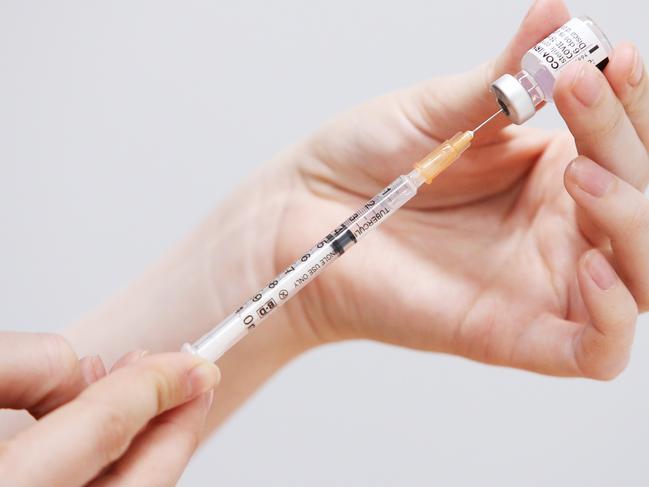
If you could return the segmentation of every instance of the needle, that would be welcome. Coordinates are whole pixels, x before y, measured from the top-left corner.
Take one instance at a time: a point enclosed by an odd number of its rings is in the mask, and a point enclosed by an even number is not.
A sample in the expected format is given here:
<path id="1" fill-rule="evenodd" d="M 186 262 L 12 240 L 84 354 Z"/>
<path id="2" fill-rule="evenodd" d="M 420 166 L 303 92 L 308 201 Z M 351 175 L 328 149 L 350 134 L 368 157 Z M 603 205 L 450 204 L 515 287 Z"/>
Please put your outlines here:
<path id="1" fill-rule="evenodd" d="M 479 125 L 472 131 L 474 134 L 499 115 L 503 110 L 501 109 L 495 113 Z"/>

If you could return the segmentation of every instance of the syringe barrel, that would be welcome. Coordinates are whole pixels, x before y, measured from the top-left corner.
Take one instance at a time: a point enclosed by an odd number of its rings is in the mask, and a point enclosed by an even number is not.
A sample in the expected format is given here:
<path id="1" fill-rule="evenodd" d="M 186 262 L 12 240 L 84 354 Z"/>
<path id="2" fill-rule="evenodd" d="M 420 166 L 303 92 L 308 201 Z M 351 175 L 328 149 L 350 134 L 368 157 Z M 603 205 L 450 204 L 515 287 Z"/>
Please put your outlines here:
<path id="1" fill-rule="evenodd" d="M 362 238 L 367 234 L 369 230 L 377 227 L 415 195 L 419 185 L 418 181 L 413 180 L 413 175 L 404 175 L 396 179 L 382 191 L 355 212 L 342 224 L 352 232 L 356 241 Z"/>
<path id="2" fill-rule="evenodd" d="M 183 350 L 200 356 L 208 360 L 216 361 L 229 349 L 282 305 L 317 277 L 323 270 L 337 259 L 349 248 L 374 230 L 416 194 L 418 186 L 423 182 L 417 170 L 412 173 L 398 178 L 354 213 L 297 260 L 278 275 L 265 287 L 208 333 L 192 344 L 184 344 Z"/>
<path id="3" fill-rule="evenodd" d="M 211 361 L 215 361 L 245 336 L 248 332 L 247 328 L 242 329 L 242 320 L 238 313 L 234 312 L 226 318 L 216 327 L 193 344 L 185 343 L 182 348 L 182 351 L 198 355 Z"/>

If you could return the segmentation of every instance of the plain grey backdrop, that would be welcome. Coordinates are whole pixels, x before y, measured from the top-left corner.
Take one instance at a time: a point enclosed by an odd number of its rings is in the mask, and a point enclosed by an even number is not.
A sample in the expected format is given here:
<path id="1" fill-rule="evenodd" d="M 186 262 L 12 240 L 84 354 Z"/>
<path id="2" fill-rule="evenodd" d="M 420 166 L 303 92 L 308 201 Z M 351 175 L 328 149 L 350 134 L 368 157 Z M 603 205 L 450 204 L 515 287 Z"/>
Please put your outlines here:
<path id="1" fill-rule="evenodd" d="M 522 0 L 388 1 L 349 0 L 305 1 L 112 0 L 0 0 L 0 328 L 57 331 L 124 285 L 201 220 L 252 169 L 339 112 L 369 98 L 430 77 L 466 70 L 496 54 L 512 35 L 530 3 Z M 649 334 L 647 317 L 642 317 L 630 368 L 611 384 L 551 378 L 370 343 L 349 343 L 313 351 L 279 373 L 206 444 L 190 465 L 180 485 L 306 485 L 317 486 L 348 485 L 649 486 Z M 592 15 L 614 42 L 630 39 L 649 55 L 648 7 L 644 1 L 569 1 L 573 13 Z M 552 106 L 532 123 L 553 129 L 564 127 Z"/>

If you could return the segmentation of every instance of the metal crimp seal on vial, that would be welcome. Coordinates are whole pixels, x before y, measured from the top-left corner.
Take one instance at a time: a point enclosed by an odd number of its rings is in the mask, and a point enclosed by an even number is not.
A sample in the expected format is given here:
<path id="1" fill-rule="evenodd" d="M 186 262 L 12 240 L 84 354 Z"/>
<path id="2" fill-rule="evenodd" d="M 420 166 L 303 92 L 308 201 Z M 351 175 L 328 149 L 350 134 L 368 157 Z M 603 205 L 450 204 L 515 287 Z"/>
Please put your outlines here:
<path id="1" fill-rule="evenodd" d="M 492 83 L 491 90 L 494 92 L 503 111 L 510 119 L 514 123 L 519 125 L 527 121 L 535 115 L 536 109 L 533 100 L 528 92 L 515 77 L 509 74 L 505 74 Z"/>

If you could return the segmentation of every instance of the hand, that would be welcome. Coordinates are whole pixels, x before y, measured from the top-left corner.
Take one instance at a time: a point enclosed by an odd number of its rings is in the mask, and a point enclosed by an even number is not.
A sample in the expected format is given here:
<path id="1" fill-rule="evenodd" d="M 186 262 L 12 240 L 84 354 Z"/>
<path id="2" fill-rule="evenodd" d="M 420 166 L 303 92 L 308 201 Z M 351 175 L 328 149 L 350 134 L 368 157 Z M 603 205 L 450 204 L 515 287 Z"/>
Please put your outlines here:
<path id="1" fill-rule="evenodd" d="M 555 89 L 555 101 L 572 134 L 554 134 L 517 126 L 507 127 L 505 117 L 481 131 L 472 148 L 375 234 L 305 289 L 290 314 L 322 341 L 350 338 L 370 338 L 414 348 L 457 354 L 484 362 L 522 368 L 549 374 L 607 379 L 615 376 L 626 366 L 638 311 L 649 308 L 649 205 L 642 193 L 649 179 L 649 82 L 633 45 L 618 45 L 603 75 L 591 65 L 577 64 L 565 70 Z M 371 102 L 334 121 L 290 154 L 287 166 L 300 180 L 292 185 L 283 207 L 275 261 L 277 271 L 344 218 L 435 146 L 458 131 L 471 129 L 498 109 L 487 87 L 504 72 L 517 73 L 523 53 L 571 17 L 560 0 L 536 1 L 509 47 L 495 60 L 466 75 L 434 80 Z M 291 230 L 297 221 L 301 232 Z"/>
<path id="2" fill-rule="evenodd" d="M 0 446 L 0 475 L 3 485 L 20 486 L 43 485 L 65 486 L 86 485 L 98 486 L 117 485 L 175 485 L 198 442 L 211 401 L 212 391 L 220 375 L 216 366 L 186 354 L 178 353 L 141 357 L 141 353 L 133 353 L 120 360 L 108 376 L 98 357 L 79 360 L 65 340 L 55 335 L 38 335 L 14 333 L 1 333 L 0 338 L 0 406 L 27 410 L 40 420 Z"/>

